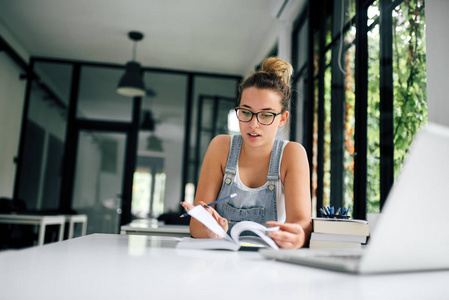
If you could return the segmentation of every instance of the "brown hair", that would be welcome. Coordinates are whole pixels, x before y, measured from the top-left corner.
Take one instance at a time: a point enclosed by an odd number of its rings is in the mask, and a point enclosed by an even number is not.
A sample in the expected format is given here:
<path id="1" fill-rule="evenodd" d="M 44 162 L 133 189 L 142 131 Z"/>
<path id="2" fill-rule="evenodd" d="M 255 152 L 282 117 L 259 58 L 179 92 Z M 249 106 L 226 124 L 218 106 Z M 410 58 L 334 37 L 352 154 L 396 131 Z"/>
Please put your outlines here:
<path id="1" fill-rule="evenodd" d="M 245 89 L 251 87 L 255 87 L 259 89 L 269 89 L 277 92 L 281 97 L 282 112 L 289 110 L 291 93 L 290 81 L 293 71 L 291 64 L 275 57 L 269 57 L 264 60 L 259 71 L 255 72 L 242 83 L 239 85 L 239 96 L 237 102 L 237 106 L 240 105 L 242 94 Z"/>

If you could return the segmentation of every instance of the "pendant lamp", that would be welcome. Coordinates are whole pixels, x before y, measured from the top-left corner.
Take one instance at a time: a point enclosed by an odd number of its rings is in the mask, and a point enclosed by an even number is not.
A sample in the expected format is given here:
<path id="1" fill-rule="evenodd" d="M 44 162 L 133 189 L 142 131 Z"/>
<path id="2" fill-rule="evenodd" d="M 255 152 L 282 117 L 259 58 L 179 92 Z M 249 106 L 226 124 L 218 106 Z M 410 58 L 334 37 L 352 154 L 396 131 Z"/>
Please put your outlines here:
<path id="1" fill-rule="evenodd" d="M 155 124 L 156 122 L 150 109 L 149 111 L 145 111 L 144 114 L 143 120 L 140 127 L 141 130 L 152 131 L 156 130 L 155 129 Z"/>
<path id="2" fill-rule="evenodd" d="M 145 86 L 143 80 L 142 74 L 141 67 L 139 63 L 135 61 L 137 42 L 143 39 L 143 34 L 139 32 L 135 31 L 128 32 L 128 37 L 134 42 L 132 60 L 127 62 L 124 74 L 120 80 L 117 87 L 117 93 L 121 95 L 129 97 L 144 96 L 145 94 Z"/>

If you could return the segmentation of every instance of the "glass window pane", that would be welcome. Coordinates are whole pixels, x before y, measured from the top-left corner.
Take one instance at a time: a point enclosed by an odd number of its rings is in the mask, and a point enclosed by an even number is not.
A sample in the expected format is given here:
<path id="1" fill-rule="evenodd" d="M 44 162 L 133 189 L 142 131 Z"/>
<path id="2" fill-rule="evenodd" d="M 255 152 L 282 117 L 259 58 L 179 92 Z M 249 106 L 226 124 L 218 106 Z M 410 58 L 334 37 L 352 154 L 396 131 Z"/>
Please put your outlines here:
<path id="1" fill-rule="evenodd" d="M 202 106 L 201 111 L 202 112 L 199 120 L 201 120 L 201 131 L 204 132 L 212 133 L 213 124 L 214 106 L 214 102 L 215 102 L 214 98 L 213 98 L 207 97 L 209 98 L 203 98 Z"/>
<path id="2" fill-rule="evenodd" d="M 330 192 L 331 184 L 330 186 L 331 178 L 330 170 L 331 168 L 331 85 L 332 79 L 331 68 L 327 67 L 325 71 L 324 78 L 324 116 L 324 143 L 323 147 L 324 155 L 324 162 L 323 166 L 324 170 L 323 175 L 323 206 L 330 206 Z M 331 55 L 331 51 L 326 52 L 326 60 L 331 58 L 327 58 Z"/>
<path id="3" fill-rule="evenodd" d="M 138 218 L 146 218 L 149 216 L 152 191 L 152 176 L 149 169 L 139 167 L 134 174 L 133 181 L 133 185 L 132 202 L 131 211 L 132 215 Z"/>
<path id="4" fill-rule="evenodd" d="M 76 118 L 86 119 L 124 121 L 131 121 L 132 115 L 132 98 L 123 96 L 116 93 L 116 87 L 125 69 L 108 68 L 104 67 L 83 66 L 81 70 L 81 75 L 79 91 L 79 97 Z"/>
<path id="5" fill-rule="evenodd" d="M 344 207 L 353 207 L 354 197 L 354 148 L 355 142 L 354 138 L 355 128 L 355 57 L 355 47 L 353 44 L 345 53 L 346 68 L 345 85 L 345 128 L 344 137 L 345 141 L 344 164 Z M 352 26 L 350 31 L 346 34 L 346 39 L 352 39 L 352 29 L 356 26 Z"/>
<path id="6" fill-rule="evenodd" d="M 346 5 L 346 9 L 345 16 L 346 22 L 350 20 L 354 17 L 355 17 L 356 13 L 356 1 L 358 0 L 345 0 Z"/>
<path id="7" fill-rule="evenodd" d="M 79 213 L 88 214 L 88 224 L 87 233 L 118 233 L 119 231 L 122 197 L 123 172 L 126 134 L 114 133 L 107 133 L 92 131 L 81 131 L 79 136 L 74 187 L 72 208 Z"/>
<path id="8" fill-rule="evenodd" d="M 375 22 L 379 17 L 380 16 L 379 5 L 379 1 L 377 0 L 375 0 L 372 5 L 369 6 L 368 11 L 368 26 L 369 26 Z"/>
<path id="9" fill-rule="evenodd" d="M 236 120 L 235 111 L 234 113 L 235 103 L 235 99 L 231 98 L 219 98 L 218 109 L 217 115 L 216 126 L 217 134 L 232 134 L 229 130 L 228 121 L 228 117 L 230 110 L 233 114 L 233 116 Z"/>
<path id="10" fill-rule="evenodd" d="M 23 156 L 21 177 L 19 181 L 19 198 L 25 200 L 28 209 L 35 210 L 55 210 L 59 209 L 61 181 L 61 172 L 67 122 L 66 118 L 69 99 L 72 70 L 71 65 L 63 63 L 38 62 L 35 65 L 35 71 L 39 79 L 33 82 L 30 95 L 28 117 L 26 124 L 26 130 L 24 146 L 25 152 Z"/>
<path id="11" fill-rule="evenodd" d="M 304 117 L 303 117 L 306 113 L 304 110 L 305 97 L 306 93 L 306 88 L 305 79 L 307 75 L 306 76 L 306 72 L 301 78 L 299 78 L 296 84 L 293 89 L 294 89 L 294 95 L 296 95 L 296 113 L 297 117 L 296 128 L 296 141 L 304 145 L 303 136 L 304 138 L 304 132 L 303 123 Z"/>
<path id="12" fill-rule="evenodd" d="M 305 65 L 306 65 L 308 57 L 308 39 L 309 21 L 306 21 L 302 27 L 300 29 L 298 33 L 298 40 L 296 57 L 297 61 L 297 66 L 294 66 L 296 72 L 300 71 Z"/>
<path id="13" fill-rule="evenodd" d="M 229 110 L 236 106 L 234 100 L 237 96 L 238 79 L 230 78 L 225 78 L 206 76 L 195 76 L 194 81 L 194 94 L 192 116 L 192 120 L 190 147 L 189 177 L 188 182 L 196 184 L 195 180 L 199 177 L 199 173 L 201 168 L 201 162 L 203 158 L 213 134 L 211 129 L 216 128 L 214 135 L 227 133 L 227 119 Z M 202 115 L 203 120 L 199 129 L 197 124 L 200 101 L 200 97 L 208 100 L 203 100 Z M 214 101 L 218 101 L 218 111 L 214 113 Z M 196 149 L 198 144 L 201 149 Z M 195 165 L 198 158 L 198 165 Z M 199 157 L 195 156 L 199 153 Z"/>
<path id="14" fill-rule="evenodd" d="M 151 216 L 156 217 L 163 212 L 178 211 L 181 198 L 181 193 L 184 145 L 185 115 L 186 111 L 187 75 L 153 72 L 146 71 L 144 78 L 145 84 L 148 91 L 142 102 L 141 128 L 138 139 L 137 168 L 147 168 L 152 177 L 152 189 L 148 201 L 152 208 L 148 207 Z M 144 128 L 145 116 L 147 112 L 151 112 L 153 128 Z"/>

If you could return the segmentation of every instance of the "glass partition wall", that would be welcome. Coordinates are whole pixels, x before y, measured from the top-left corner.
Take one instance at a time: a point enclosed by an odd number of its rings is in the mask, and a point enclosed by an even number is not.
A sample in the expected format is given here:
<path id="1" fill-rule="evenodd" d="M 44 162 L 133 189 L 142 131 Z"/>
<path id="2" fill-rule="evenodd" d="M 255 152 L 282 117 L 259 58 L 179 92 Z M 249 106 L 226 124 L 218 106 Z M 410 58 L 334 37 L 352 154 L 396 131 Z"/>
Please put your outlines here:
<path id="1" fill-rule="evenodd" d="M 59 207 L 59 200 L 61 196 L 61 172 L 67 122 L 67 116 L 72 68 L 70 65 L 57 63 L 35 62 L 34 71 L 38 79 L 28 85 L 28 115 L 22 133 L 24 142 L 22 155 L 16 178 L 16 199 L 23 201 L 28 211 L 57 211 Z"/>
<path id="2" fill-rule="evenodd" d="M 146 216 L 158 217 L 165 212 L 179 210 L 179 204 L 176 200 L 180 200 L 183 182 L 182 178 L 184 139 L 184 130 L 186 115 L 186 96 L 188 82 L 185 75 L 169 73 L 146 72 L 144 76 L 147 89 L 147 96 L 143 99 L 141 112 L 137 156 L 136 172 L 134 176 L 132 207 L 133 216 L 140 217 Z"/>
<path id="3" fill-rule="evenodd" d="M 23 154 L 19 161 L 19 169 L 16 179 L 17 192 L 16 197 L 24 200 L 29 210 L 45 213 L 82 213 L 88 215 L 88 233 L 118 233 L 120 225 L 128 223 L 135 218 L 156 218 L 166 214 L 179 214 L 181 210 L 179 202 L 185 200 L 192 201 L 202 158 L 208 143 L 215 135 L 228 132 L 228 114 L 234 108 L 240 76 L 221 74 L 193 73 L 182 71 L 144 68 L 143 75 L 147 91 L 145 96 L 132 98 L 120 96 L 115 92 L 116 86 L 124 71 L 124 66 L 33 57 L 31 63 L 33 76 L 28 76 L 26 126 L 23 131 Z"/>

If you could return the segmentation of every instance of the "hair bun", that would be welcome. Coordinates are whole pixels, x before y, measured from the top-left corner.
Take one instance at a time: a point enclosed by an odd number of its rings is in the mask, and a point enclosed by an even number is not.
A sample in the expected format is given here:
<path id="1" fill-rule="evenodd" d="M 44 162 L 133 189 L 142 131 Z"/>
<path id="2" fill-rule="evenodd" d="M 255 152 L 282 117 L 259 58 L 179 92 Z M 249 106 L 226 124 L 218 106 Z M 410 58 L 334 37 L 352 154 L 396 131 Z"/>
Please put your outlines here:
<path id="1" fill-rule="evenodd" d="M 287 85 L 289 85 L 291 76 L 293 72 L 293 68 L 291 64 L 280 59 L 275 57 L 269 57 L 264 60 L 262 64 L 261 69 L 262 72 L 271 73 L 276 75 Z"/>

